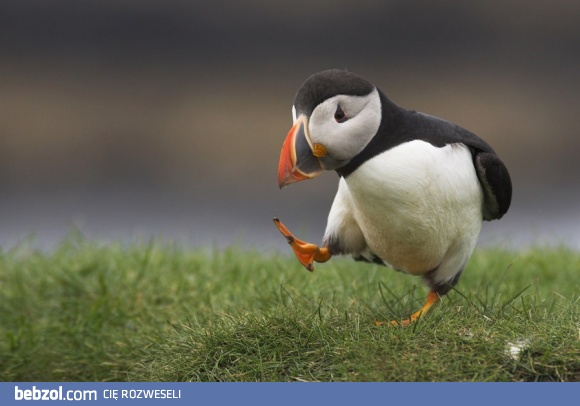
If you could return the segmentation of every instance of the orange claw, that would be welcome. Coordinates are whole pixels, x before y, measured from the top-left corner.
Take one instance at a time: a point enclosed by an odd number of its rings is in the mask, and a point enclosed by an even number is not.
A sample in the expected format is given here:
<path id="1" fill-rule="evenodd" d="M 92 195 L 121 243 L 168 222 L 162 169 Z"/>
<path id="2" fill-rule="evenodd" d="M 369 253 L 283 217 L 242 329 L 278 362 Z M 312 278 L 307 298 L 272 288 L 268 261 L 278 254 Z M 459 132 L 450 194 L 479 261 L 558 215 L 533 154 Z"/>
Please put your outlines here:
<path id="1" fill-rule="evenodd" d="M 295 237 L 283 224 L 278 218 L 274 218 L 273 220 L 276 226 L 291 246 L 299 262 L 308 270 L 312 272 L 314 269 L 313 263 L 314 261 L 322 263 L 328 261 L 332 255 L 327 247 L 319 248 L 317 245 L 305 242 Z"/>
<path id="2" fill-rule="evenodd" d="M 422 308 L 417 311 L 411 315 L 409 319 L 407 319 L 400 321 L 393 320 L 389 322 L 385 322 L 375 321 L 375 326 L 380 326 L 385 324 L 395 326 L 406 326 L 417 320 L 425 315 L 433 305 L 439 301 L 440 297 L 435 291 L 432 290 L 428 293 L 426 301 Z"/>

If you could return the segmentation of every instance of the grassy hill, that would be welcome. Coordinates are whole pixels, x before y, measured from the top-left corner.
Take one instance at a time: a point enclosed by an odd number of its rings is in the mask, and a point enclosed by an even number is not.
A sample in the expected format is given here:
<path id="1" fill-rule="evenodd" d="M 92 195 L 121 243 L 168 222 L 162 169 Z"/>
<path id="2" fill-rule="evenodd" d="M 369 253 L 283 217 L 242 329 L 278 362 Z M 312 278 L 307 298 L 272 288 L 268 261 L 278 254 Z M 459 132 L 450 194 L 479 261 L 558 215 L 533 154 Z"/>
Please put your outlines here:
<path id="1" fill-rule="evenodd" d="M 580 253 L 562 249 L 533 249 L 516 252 L 489 249 L 477 250 L 456 288 L 422 320 L 409 327 L 376 327 L 374 321 L 404 318 L 421 306 L 427 291 L 418 278 L 391 271 L 386 268 L 339 258 L 318 266 L 313 274 L 306 272 L 291 255 L 265 254 L 232 248 L 224 250 L 191 250 L 156 241 L 130 246 L 95 244 L 75 237 L 50 254 L 38 252 L 23 246 L 0 255 L 0 381 L 473 381 L 580 381 L 580 292 L 578 286 Z"/>

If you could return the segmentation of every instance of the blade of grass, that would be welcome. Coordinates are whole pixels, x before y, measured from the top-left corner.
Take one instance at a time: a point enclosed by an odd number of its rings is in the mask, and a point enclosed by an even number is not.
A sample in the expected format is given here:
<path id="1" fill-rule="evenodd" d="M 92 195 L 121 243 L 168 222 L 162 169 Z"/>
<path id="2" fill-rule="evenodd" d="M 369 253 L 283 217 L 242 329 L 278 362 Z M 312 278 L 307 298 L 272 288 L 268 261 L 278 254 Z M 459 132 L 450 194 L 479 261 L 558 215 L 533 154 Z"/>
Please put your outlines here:
<path id="1" fill-rule="evenodd" d="M 528 285 L 519 291 L 514 295 L 512 297 L 505 301 L 503 305 L 501 306 L 500 311 L 503 312 L 507 306 L 511 305 L 514 301 L 515 300 L 533 285 L 530 284 Z"/>

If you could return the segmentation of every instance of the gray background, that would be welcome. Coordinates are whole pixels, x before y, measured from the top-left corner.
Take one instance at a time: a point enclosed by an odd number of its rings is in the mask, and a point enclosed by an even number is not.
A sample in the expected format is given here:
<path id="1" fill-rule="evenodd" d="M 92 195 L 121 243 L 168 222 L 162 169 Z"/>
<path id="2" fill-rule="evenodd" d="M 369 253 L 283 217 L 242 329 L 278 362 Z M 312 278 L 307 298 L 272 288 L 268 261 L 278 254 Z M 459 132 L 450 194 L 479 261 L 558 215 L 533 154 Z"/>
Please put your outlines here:
<path id="1" fill-rule="evenodd" d="M 7 250 L 32 236 L 34 246 L 53 249 L 73 228 L 98 241 L 138 241 L 154 237 L 190 246 L 223 246 L 235 243 L 260 249 L 284 248 L 285 243 L 270 221 L 277 215 L 299 236 L 319 242 L 338 179 L 332 173 L 279 190 L 276 181 L 279 150 L 291 124 L 291 105 L 295 92 L 308 75 L 326 68 L 346 68 L 371 80 L 397 104 L 451 120 L 479 134 L 491 144 L 509 167 L 514 185 L 512 210 L 500 221 L 485 224 L 480 244 L 523 246 L 547 243 L 580 247 L 579 175 L 580 3 L 567 1 L 532 2 L 522 1 L 328 1 L 297 0 L 290 2 L 254 1 L 35 1 L 5 0 L 0 3 L 0 245 Z"/>

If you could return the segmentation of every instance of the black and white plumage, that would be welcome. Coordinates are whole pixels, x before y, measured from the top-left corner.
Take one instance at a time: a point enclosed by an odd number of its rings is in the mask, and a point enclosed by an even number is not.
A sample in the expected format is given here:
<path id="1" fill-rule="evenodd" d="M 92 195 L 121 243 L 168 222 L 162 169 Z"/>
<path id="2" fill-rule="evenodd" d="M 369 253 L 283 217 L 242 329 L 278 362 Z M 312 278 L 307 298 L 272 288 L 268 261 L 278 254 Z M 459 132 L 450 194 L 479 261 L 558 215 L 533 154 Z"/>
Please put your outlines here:
<path id="1" fill-rule="evenodd" d="M 506 167 L 487 143 L 473 133 L 442 119 L 396 106 L 374 85 L 357 75 L 343 70 L 328 70 L 313 75 L 307 79 L 296 95 L 293 107 L 294 125 L 283 146 L 278 177 L 280 186 L 314 177 L 322 170 L 335 170 L 340 176 L 338 190 L 329 214 L 323 245 L 328 254 L 321 262 L 337 254 L 351 254 L 355 259 L 384 264 L 410 274 L 422 276 L 433 292 L 441 297 L 457 282 L 475 247 L 483 221 L 502 218 L 510 206 L 512 189 L 510 177 Z"/>

